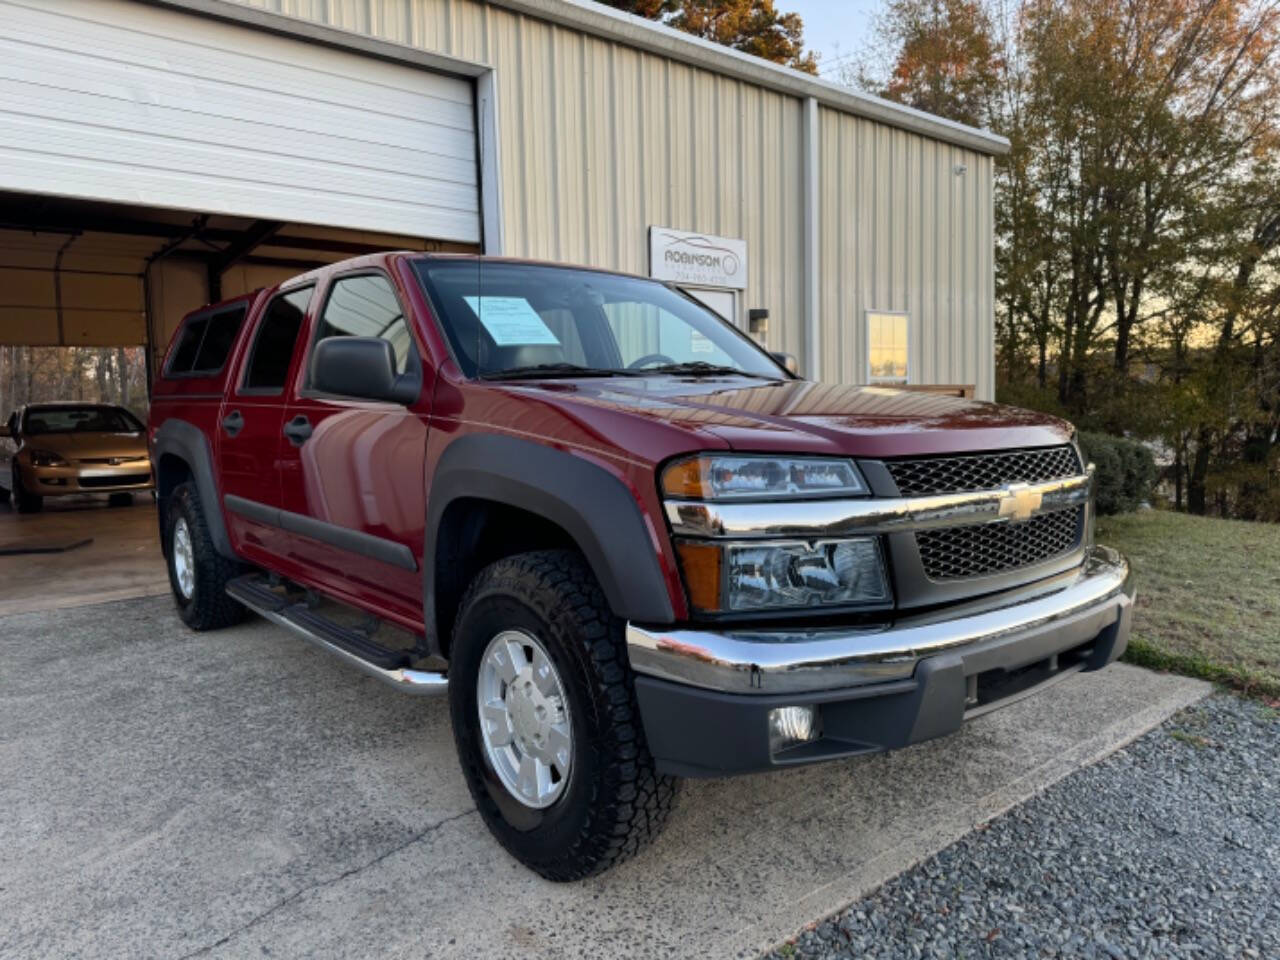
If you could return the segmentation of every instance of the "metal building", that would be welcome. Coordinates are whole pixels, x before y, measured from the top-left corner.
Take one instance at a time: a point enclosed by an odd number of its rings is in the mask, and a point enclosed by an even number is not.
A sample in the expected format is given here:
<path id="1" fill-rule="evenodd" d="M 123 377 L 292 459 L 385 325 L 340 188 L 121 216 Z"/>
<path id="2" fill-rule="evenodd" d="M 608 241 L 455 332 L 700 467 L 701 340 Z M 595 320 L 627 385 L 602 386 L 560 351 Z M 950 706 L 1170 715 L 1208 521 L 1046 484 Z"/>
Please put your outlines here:
<path id="1" fill-rule="evenodd" d="M 474 250 L 604 266 L 675 279 L 773 348 L 796 354 L 806 375 L 826 381 L 958 385 L 993 395 L 993 156 L 1008 148 L 1000 137 L 857 93 L 581 0 L 0 0 L 0 344 L 149 345 L 159 352 L 182 313 L 203 303 L 356 253 L 389 247 Z"/>

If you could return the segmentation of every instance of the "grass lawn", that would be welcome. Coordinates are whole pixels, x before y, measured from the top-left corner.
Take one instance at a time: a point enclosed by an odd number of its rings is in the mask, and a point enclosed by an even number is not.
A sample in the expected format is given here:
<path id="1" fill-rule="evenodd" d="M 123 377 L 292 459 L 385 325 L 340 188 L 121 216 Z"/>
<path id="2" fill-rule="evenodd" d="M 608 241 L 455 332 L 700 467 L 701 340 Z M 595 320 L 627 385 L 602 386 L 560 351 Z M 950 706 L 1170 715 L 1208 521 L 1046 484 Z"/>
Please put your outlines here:
<path id="1" fill-rule="evenodd" d="M 1131 642 L 1125 658 L 1132 663 L 1210 679 L 1268 699 L 1280 698 L 1280 525 L 1197 517 L 1155 510 L 1098 519 L 1097 540 L 1127 554 L 1136 572 L 1138 596 Z"/>

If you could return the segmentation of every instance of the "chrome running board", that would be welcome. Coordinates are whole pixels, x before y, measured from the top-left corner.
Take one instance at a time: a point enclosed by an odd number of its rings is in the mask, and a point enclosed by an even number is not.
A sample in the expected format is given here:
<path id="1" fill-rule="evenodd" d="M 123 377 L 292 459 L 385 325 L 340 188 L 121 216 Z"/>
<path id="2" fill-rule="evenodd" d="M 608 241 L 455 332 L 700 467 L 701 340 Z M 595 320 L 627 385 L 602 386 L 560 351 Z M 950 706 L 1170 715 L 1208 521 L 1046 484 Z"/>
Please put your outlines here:
<path id="1" fill-rule="evenodd" d="M 266 619 L 288 629 L 305 640 L 403 692 L 414 695 L 432 695 L 446 692 L 448 682 L 445 672 L 410 669 L 408 665 L 410 658 L 407 651 L 396 650 L 379 645 L 364 635 L 348 629 L 317 613 L 304 603 L 293 603 L 270 589 L 259 574 L 248 574 L 227 583 L 226 594 Z"/>

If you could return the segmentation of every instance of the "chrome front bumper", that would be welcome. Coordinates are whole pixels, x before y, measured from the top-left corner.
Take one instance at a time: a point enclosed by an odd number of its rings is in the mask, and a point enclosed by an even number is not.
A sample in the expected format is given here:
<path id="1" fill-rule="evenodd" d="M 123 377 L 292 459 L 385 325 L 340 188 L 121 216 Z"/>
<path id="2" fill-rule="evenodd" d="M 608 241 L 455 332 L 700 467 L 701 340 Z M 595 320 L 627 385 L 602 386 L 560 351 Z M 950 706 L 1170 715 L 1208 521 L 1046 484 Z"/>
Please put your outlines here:
<path id="1" fill-rule="evenodd" d="M 1120 553 L 1105 547 L 1092 547 L 1079 568 L 1022 589 L 882 625 L 828 629 L 736 629 L 721 631 L 698 629 L 667 629 L 628 623 L 626 634 L 631 666 L 640 675 L 719 692 L 754 695 L 817 692 L 913 678 L 921 661 L 944 654 L 963 659 L 965 676 L 996 667 L 1012 669 L 1088 643 L 1114 623 L 1126 624 L 1135 592 L 1129 564 Z"/>

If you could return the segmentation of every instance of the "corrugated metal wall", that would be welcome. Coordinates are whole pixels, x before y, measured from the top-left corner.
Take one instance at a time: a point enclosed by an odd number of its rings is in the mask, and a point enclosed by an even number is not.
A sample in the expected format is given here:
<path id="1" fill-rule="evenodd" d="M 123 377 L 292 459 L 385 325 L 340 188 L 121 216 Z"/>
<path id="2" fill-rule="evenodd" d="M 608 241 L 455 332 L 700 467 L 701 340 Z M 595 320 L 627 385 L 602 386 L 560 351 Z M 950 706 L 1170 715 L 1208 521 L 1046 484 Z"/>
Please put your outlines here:
<path id="1" fill-rule="evenodd" d="M 239 0 L 254 6 L 497 67 L 506 252 L 647 273 L 647 226 L 654 224 L 742 238 L 748 242 L 750 283 L 742 306 L 770 309 L 769 346 L 804 356 L 802 277 L 802 100 L 471 0 Z M 820 120 L 821 198 L 822 380 L 863 383 L 866 375 L 864 309 L 909 310 L 913 317 L 912 381 L 977 384 L 979 397 L 992 392 L 991 161 L 988 157 L 824 108 Z M 954 163 L 967 163 L 968 173 L 955 176 Z"/>
<path id="2" fill-rule="evenodd" d="M 867 311 L 906 311 L 910 318 L 910 380 L 915 383 L 976 385 L 978 397 L 989 398 L 994 390 L 992 162 L 987 156 L 825 108 L 820 110 L 820 266 L 822 381 L 858 383 L 867 380 Z"/>
<path id="3" fill-rule="evenodd" d="M 436 52 L 497 65 L 505 240 L 507 253 L 648 273 L 647 227 L 651 224 L 744 238 L 749 244 L 749 285 L 742 306 L 771 309 L 770 347 L 802 355 L 801 244 L 801 103 L 798 99 L 469 0 L 242 0 L 248 4 Z"/>

